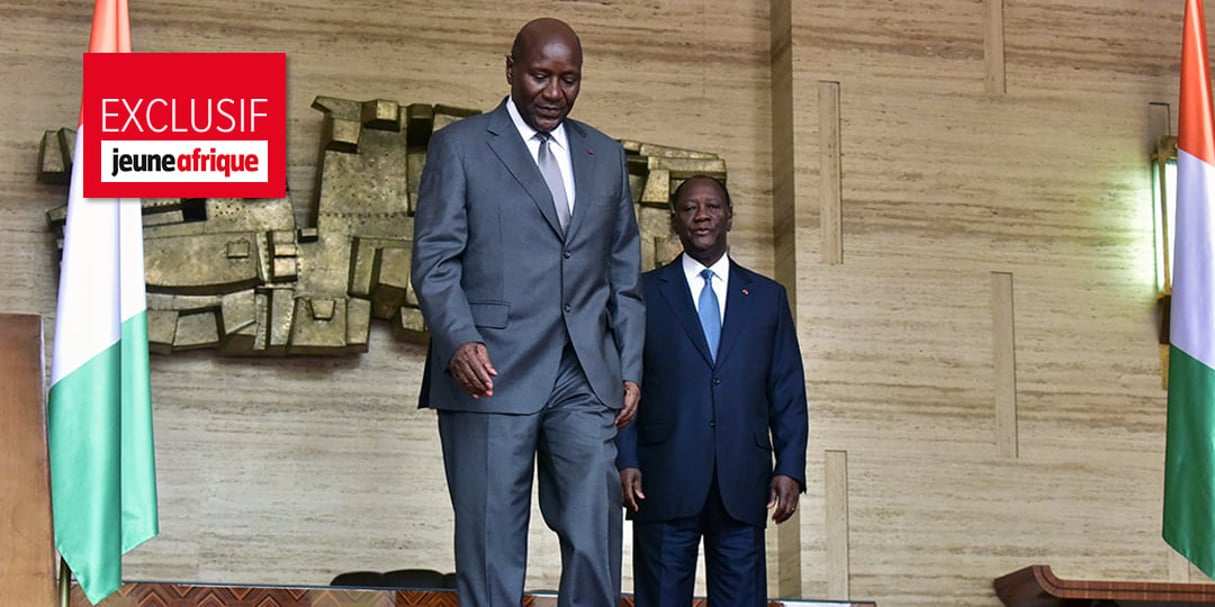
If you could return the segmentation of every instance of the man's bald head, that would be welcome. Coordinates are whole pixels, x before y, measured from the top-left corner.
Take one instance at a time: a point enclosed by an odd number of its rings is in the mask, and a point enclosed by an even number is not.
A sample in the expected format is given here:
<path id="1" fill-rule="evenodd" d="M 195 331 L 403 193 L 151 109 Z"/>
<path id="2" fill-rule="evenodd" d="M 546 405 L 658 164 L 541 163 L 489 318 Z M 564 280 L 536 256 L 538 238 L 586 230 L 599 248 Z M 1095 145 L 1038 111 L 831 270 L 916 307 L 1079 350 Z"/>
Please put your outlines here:
<path id="1" fill-rule="evenodd" d="M 538 131 L 549 132 L 558 127 L 573 107 L 580 90 L 582 61 L 581 43 L 571 27 L 560 20 L 549 18 L 540 18 L 527 23 L 517 34 L 511 53 L 506 59 L 506 78 L 511 87 L 511 96 L 516 107 L 526 123 Z"/>
<path id="2" fill-rule="evenodd" d="M 561 40 L 576 50 L 580 59 L 581 55 L 581 45 L 580 40 L 572 28 L 563 21 L 553 18 L 537 18 L 524 25 L 516 35 L 511 51 L 511 57 L 518 62 L 529 50 L 544 47 L 550 40 Z"/>

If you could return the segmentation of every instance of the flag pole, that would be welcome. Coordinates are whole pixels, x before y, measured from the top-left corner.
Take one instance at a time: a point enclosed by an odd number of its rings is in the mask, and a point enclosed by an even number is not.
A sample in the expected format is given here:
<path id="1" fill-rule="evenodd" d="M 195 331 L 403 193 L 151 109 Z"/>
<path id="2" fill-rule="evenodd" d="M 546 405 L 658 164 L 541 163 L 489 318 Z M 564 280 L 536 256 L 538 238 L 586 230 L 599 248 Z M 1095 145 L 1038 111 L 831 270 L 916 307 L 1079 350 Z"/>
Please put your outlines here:
<path id="1" fill-rule="evenodd" d="M 59 607 L 70 607 L 70 589 L 72 572 L 66 561 L 61 555 L 60 562 L 58 586 Z"/>
<path id="2" fill-rule="evenodd" d="M 72 576 L 89 604 L 97 605 L 122 586 L 122 555 L 156 535 L 158 528 L 150 381 L 149 376 L 145 272 L 139 202 L 119 203 L 117 199 L 83 197 L 85 121 L 81 120 L 77 135 L 64 237 L 47 408 L 48 445 L 55 544 L 62 558 L 72 557 L 60 580 L 61 605 L 69 606 Z M 127 0 L 95 0 L 88 53 L 130 52 Z"/>
<path id="3" fill-rule="evenodd" d="M 1215 450 L 1215 340 L 1211 340 L 1215 317 L 1215 230 L 1215 126 L 1207 39 L 1202 0 L 1186 0 L 1183 25 L 1178 128 L 1178 187 L 1174 245 L 1173 286 L 1170 313 L 1170 342 L 1162 534 L 1167 543 L 1207 575 L 1215 578 Z"/>

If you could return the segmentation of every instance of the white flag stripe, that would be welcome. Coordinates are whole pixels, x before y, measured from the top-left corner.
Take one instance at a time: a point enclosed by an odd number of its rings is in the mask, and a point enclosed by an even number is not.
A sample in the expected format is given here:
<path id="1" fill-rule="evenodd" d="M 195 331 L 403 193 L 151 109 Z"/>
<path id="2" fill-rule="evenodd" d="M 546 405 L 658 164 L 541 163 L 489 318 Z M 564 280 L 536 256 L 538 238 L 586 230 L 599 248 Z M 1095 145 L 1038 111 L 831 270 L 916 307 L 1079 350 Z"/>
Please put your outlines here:
<path id="1" fill-rule="evenodd" d="M 95 244 L 100 237 L 112 242 L 119 229 L 119 205 L 112 200 L 88 200 L 79 197 L 83 191 L 83 170 L 73 170 L 69 192 L 69 202 L 64 233 L 64 248 L 62 256 L 56 320 L 56 336 L 53 345 L 51 384 L 56 383 L 120 339 L 119 294 L 113 287 L 113 269 L 118 267 L 119 251 L 116 246 L 100 247 Z M 83 167 L 83 128 L 77 128 L 73 161 L 76 167 Z M 70 334 L 71 340 L 58 338 Z"/>
<path id="2" fill-rule="evenodd" d="M 1215 233 L 1215 214 L 1211 213 L 1212 186 L 1215 182 L 1215 168 L 1191 154 L 1178 149 L 1178 199 L 1191 202 L 1179 204 L 1177 208 L 1174 259 L 1172 304 L 1170 322 L 1170 340 L 1172 344 L 1209 367 L 1215 368 L 1215 342 L 1206 337 L 1215 334 L 1215 301 L 1208 287 L 1215 284 L 1215 266 L 1213 262 L 1210 235 Z"/>
<path id="3" fill-rule="evenodd" d="M 118 201 L 120 229 L 120 267 L 119 288 L 121 295 L 120 310 L 123 323 L 146 310 L 146 278 L 144 272 L 144 252 L 142 214 L 142 202 L 138 199 L 122 199 Z"/>

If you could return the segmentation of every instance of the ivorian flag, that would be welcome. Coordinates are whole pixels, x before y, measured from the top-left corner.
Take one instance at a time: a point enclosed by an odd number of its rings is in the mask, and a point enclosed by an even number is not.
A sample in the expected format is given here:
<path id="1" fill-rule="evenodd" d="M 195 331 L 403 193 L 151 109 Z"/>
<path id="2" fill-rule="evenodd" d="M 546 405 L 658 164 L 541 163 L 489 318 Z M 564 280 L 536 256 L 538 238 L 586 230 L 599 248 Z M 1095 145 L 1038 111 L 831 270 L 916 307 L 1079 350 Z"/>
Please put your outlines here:
<path id="1" fill-rule="evenodd" d="M 1182 49 L 1178 149 L 1177 191 L 1170 331 L 1169 380 L 1163 528 L 1164 540 L 1206 574 L 1215 578 L 1215 262 L 1215 216 L 1212 212 L 1215 192 L 1215 132 L 1213 128 L 1211 84 L 1202 0 L 1186 0 Z"/>
<path id="2" fill-rule="evenodd" d="M 149 372 L 141 208 L 139 200 L 85 199 L 82 194 L 83 174 L 84 128 L 77 130 L 64 240 L 53 348 L 52 374 L 47 413 L 55 544 L 90 601 L 96 604 L 121 586 L 121 556 L 158 533 L 158 521 Z M 96 0 L 89 52 L 130 52 L 130 39 L 126 0 Z"/>

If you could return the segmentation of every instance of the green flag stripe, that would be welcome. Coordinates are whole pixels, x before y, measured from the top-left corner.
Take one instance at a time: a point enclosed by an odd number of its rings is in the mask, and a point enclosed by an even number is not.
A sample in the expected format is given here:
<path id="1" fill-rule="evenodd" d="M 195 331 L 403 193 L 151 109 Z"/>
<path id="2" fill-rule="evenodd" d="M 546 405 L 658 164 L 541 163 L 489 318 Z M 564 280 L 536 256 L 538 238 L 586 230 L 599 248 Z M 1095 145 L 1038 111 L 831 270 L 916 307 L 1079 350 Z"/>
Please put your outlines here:
<path id="1" fill-rule="evenodd" d="M 147 314 L 146 309 L 125 320 L 121 326 L 122 377 L 122 552 L 126 553 L 159 533 L 151 397 L 150 372 L 148 354 Z"/>
<path id="2" fill-rule="evenodd" d="M 49 394 L 48 423 L 55 535 L 59 552 L 72 568 L 86 595 L 104 597 L 118 588 L 121 580 L 121 561 L 113 556 L 121 553 L 121 513 L 119 457 L 120 420 L 114 407 L 104 403 L 119 401 L 121 354 L 120 345 L 115 343 L 53 385 Z"/>
<path id="3" fill-rule="evenodd" d="M 1169 397 L 1166 456 L 1163 536 L 1167 542 L 1209 576 L 1215 577 L 1215 527 L 1212 523 L 1212 514 L 1215 510 L 1215 370 L 1172 345 L 1169 362 Z"/>
<path id="4" fill-rule="evenodd" d="M 122 323 L 121 331 L 122 367 L 122 552 L 126 553 L 159 533 L 158 520 L 154 446 L 146 311 L 142 311 Z"/>
<path id="5" fill-rule="evenodd" d="M 72 568 L 86 595 L 94 604 L 118 588 L 121 583 L 121 554 L 153 537 L 158 531 L 147 351 L 146 312 L 142 312 L 122 323 L 123 340 L 110 346 L 50 387 L 48 425 L 55 534 L 58 550 Z"/>

